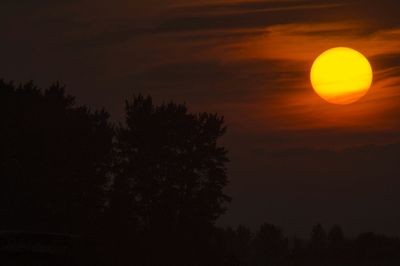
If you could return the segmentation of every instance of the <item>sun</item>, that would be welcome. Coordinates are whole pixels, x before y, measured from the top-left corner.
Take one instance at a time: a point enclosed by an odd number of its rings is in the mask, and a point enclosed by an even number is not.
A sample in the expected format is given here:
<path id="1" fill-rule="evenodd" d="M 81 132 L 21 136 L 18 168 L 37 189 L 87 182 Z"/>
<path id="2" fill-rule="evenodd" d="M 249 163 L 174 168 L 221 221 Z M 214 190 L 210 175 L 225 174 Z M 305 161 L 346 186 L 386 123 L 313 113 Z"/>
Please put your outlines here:
<path id="1" fill-rule="evenodd" d="M 359 52 L 353 49 L 345 47 L 337 47 L 328 50 L 319 55 L 315 60 L 311 68 L 310 77 L 312 86 L 317 94 L 329 103 L 344 105 L 356 102 L 368 92 L 371 86 L 373 78 L 373 74 L 371 66 L 369 62 L 365 56 Z"/>

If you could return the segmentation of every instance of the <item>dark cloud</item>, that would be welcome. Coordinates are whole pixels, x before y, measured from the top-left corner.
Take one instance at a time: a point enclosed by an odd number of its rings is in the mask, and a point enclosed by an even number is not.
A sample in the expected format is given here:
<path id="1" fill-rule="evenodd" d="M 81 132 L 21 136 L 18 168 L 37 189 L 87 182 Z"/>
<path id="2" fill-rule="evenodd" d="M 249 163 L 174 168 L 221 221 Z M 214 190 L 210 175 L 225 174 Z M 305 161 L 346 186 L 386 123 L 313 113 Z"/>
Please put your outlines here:
<path id="1" fill-rule="evenodd" d="M 21 0 L 17 1 L 9 0 L 3 0 L 1 3 L 1 5 L 12 6 L 23 6 L 30 5 L 41 6 L 56 5 L 60 3 L 72 3 L 83 2 L 80 0 L 61 0 L 57 1 L 47 0 Z"/>
<path id="2" fill-rule="evenodd" d="M 400 77 L 400 53 L 398 54 L 383 54 L 372 57 L 370 59 L 372 66 L 379 70 L 379 71 L 376 72 L 374 77 L 375 81 L 384 81 L 393 78 Z"/>
<path id="3" fill-rule="evenodd" d="M 209 30 L 232 29 L 261 28 L 271 25 L 299 22 L 308 22 L 325 21 L 324 17 L 314 10 L 317 9 L 324 9 L 332 11 L 343 6 L 342 4 L 329 4 L 328 2 L 312 1 L 275 1 L 271 2 L 259 1 L 259 2 L 219 5 L 211 5 L 199 7 L 189 7 L 188 9 L 182 8 L 178 11 L 184 15 L 177 15 L 167 18 L 159 25 L 158 30 L 161 32 L 171 32 L 192 31 Z M 208 14 L 212 12 L 220 11 L 220 14 Z M 236 11 L 231 14 L 230 11 Z"/>
<path id="4" fill-rule="evenodd" d="M 137 27 L 128 27 L 125 25 L 121 25 L 121 27 L 115 27 L 119 30 L 104 30 L 100 32 L 89 32 L 85 35 L 81 35 L 78 39 L 71 41 L 65 43 L 65 45 L 72 47 L 77 50 L 83 51 L 89 49 L 106 47 L 116 45 L 122 44 L 133 40 L 139 35 L 146 35 L 151 34 L 152 29 L 148 29 Z M 132 23 L 135 21 L 131 21 Z"/>
<path id="5" fill-rule="evenodd" d="M 264 28 L 273 25 L 295 23 L 307 23 L 316 24 L 325 22 L 361 21 L 368 24 L 368 28 L 361 28 L 356 31 L 343 30 L 337 31 L 328 30 L 326 31 L 310 31 L 309 34 L 321 35 L 342 34 L 347 34 L 368 35 L 376 31 L 400 26 L 400 22 L 397 16 L 397 11 L 400 7 L 400 2 L 393 0 L 371 1 L 363 1 L 359 0 L 351 1 L 337 1 L 327 0 L 321 1 L 309 0 L 299 1 L 261 1 L 239 2 L 228 2 L 220 4 L 190 5 L 171 10 L 165 15 L 160 24 L 155 30 L 158 32 L 179 32 L 213 30 L 251 29 Z"/>
<path id="6" fill-rule="evenodd" d="M 398 18 L 398 11 L 400 7 L 400 2 L 396 0 L 391 0 L 369 1 L 359 0 L 355 1 L 351 8 L 343 10 L 343 16 L 354 19 L 361 19 L 368 22 L 368 26 L 370 30 L 381 30 L 384 28 L 394 28 L 400 26 L 400 22 Z"/>
<path id="7" fill-rule="evenodd" d="M 375 56 L 370 58 L 370 61 L 375 65 L 379 66 L 379 67 L 384 69 L 385 68 L 399 67 L 400 65 L 400 53 L 395 53 L 397 54 L 384 54 Z"/>
<path id="8" fill-rule="evenodd" d="M 321 8 L 340 5 L 342 3 L 346 3 L 343 1 L 334 1 L 318 0 L 320 1 L 312 0 L 299 0 L 295 1 L 291 0 L 273 0 L 271 1 L 257 1 L 229 2 L 213 4 L 198 5 L 194 5 L 183 7 L 178 8 L 176 10 L 184 13 L 188 12 L 197 13 L 204 13 L 219 12 L 223 13 L 230 12 L 256 11 L 263 10 L 279 11 L 281 10 L 292 9 L 315 8 L 313 7 Z"/>
<path id="9" fill-rule="evenodd" d="M 179 63 L 162 65 L 144 70 L 134 75 L 133 80 L 136 88 L 144 88 L 149 91 L 156 92 L 161 92 L 165 97 L 169 98 L 178 95 L 186 94 L 191 96 L 197 102 L 207 103 L 212 102 L 222 102 L 226 103 L 239 102 L 249 102 L 257 100 L 261 96 L 271 97 L 297 89 L 295 86 L 287 86 L 290 84 L 295 83 L 307 76 L 307 72 L 302 70 L 300 63 L 291 61 L 277 60 L 244 60 L 242 61 L 228 62 L 208 61 Z"/>
<path id="10" fill-rule="evenodd" d="M 127 19 L 118 21 L 111 30 L 105 30 L 83 39 L 81 45 L 110 45 L 133 40 L 149 35 L 171 33 L 193 33 L 189 35 L 185 35 L 186 39 L 228 38 L 235 34 L 253 36 L 265 33 L 265 28 L 274 25 L 297 23 L 307 23 L 317 25 L 324 22 L 363 21 L 368 23 L 368 28 L 348 29 L 310 31 L 304 34 L 318 36 L 343 36 L 348 35 L 357 36 L 368 35 L 378 30 L 399 26 L 397 16 L 392 13 L 400 7 L 397 1 L 385 0 L 379 2 L 367 1 L 329 1 L 303 0 L 305 1 L 263 1 L 241 2 L 230 2 L 215 4 L 193 5 L 183 5 L 177 8 L 170 8 L 158 13 L 157 17 L 147 18 L 141 18 L 141 20 Z M 254 30 L 250 33 L 241 31 L 248 29 Z"/>
<path id="11" fill-rule="evenodd" d="M 208 40 L 213 41 L 219 40 L 219 44 L 224 44 L 229 43 L 233 41 L 237 41 L 242 39 L 256 37 L 267 33 L 267 30 L 259 29 L 260 30 L 242 31 L 217 31 L 195 32 L 191 32 L 184 34 L 178 34 L 176 37 L 177 40 L 188 41 L 192 42 Z"/>
<path id="12" fill-rule="evenodd" d="M 3 16 L 0 20 L 6 18 L 11 18 L 18 19 L 24 16 L 28 16 L 30 17 L 36 15 L 35 12 L 39 12 L 43 10 L 49 10 L 63 6 L 66 6 L 83 2 L 80 0 L 59 0 L 55 1 L 49 0 L 20 0 L 16 1 L 10 0 L 2 0 L 0 3 L 0 14 Z"/>

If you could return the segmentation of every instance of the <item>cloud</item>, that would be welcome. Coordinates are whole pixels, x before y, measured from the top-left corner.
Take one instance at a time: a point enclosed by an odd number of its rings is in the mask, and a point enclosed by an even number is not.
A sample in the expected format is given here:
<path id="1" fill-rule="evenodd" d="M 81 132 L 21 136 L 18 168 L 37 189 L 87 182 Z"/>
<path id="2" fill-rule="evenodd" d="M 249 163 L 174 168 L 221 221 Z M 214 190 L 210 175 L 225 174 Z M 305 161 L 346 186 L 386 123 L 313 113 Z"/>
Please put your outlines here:
<path id="1" fill-rule="evenodd" d="M 217 3 L 210 3 L 201 5 L 195 4 L 183 6 L 177 8 L 174 10 L 184 13 L 212 14 L 231 13 L 238 13 L 256 11 L 282 11 L 294 9 L 298 10 L 320 8 L 329 8 L 329 7 L 342 5 L 346 2 L 342 1 L 337 1 L 333 4 L 332 1 L 300 0 L 295 1 L 291 0 L 271 0 L 269 1 L 229 1 Z"/>
<path id="2" fill-rule="evenodd" d="M 381 54 L 370 58 L 371 62 L 373 62 L 373 64 L 378 66 L 381 69 L 391 69 L 396 68 L 400 66 L 400 52 L 398 53 L 393 53 Z"/>
<path id="3" fill-rule="evenodd" d="M 2 20 L 9 18 L 14 18 L 15 21 L 22 18 L 31 17 L 36 15 L 46 10 L 60 11 L 58 8 L 77 4 L 82 3 L 82 0 L 59 0 L 55 1 L 49 0 L 21 0 L 17 1 L 9 0 L 2 0 L 0 3 L 0 12 Z"/>
<path id="4" fill-rule="evenodd" d="M 149 91 L 162 93 L 165 97 L 172 98 L 176 95 L 189 95 L 198 103 L 200 102 L 204 104 L 211 103 L 245 103 L 257 101 L 260 97 L 272 97 L 285 93 L 289 93 L 290 90 L 296 90 L 296 86 L 288 86 L 288 84 L 294 83 L 306 74 L 296 63 L 291 61 L 269 60 L 247 60 L 243 61 L 232 61 L 228 62 L 208 61 L 193 61 L 171 64 L 160 65 L 140 71 L 134 75 L 132 79 L 137 88 L 145 88 Z"/>
<path id="5" fill-rule="evenodd" d="M 233 29 L 263 28 L 271 25 L 298 22 L 324 21 L 324 17 L 314 10 L 317 9 L 326 9 L 331 11 L 345 4 L 334 4 L 326 2 L 316 1 L 258 1 L 256 2 L 244 2 L 213 5 L 181 7 L 172 16 L 166 17 L 158 27 L 158 31 L 163 32 L 199 31 L 210 30 Z"/>

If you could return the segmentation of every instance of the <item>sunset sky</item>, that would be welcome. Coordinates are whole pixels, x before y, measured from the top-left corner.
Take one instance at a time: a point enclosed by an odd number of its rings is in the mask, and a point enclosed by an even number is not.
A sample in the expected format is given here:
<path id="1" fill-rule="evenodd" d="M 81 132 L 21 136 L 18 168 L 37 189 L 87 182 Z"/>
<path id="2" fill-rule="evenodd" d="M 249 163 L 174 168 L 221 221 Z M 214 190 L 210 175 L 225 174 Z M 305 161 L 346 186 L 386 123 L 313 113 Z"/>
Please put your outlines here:
<path id="1" fill-rule="evenodd" d="M 233 198 L 228 213 L 221 219 L 220 224 L 235 226 L 240 223 L 254 227 L 263 222 L 277 223 L 290 233 L 307 234 L 312 224 L 319 222 L 328 225 L 340 223 L 346 232 L 374 231 L 399 234 L 400 170 L 400 85 L 400 2 L 395 0 L 314 1 L 278 0 L 251 1 L 239 0 L 123 0 L 105 1 L 83 0 L 3 0 L 0 4 L 0 77 L 18 82 L 33 80 L 43 88 L 57 80 L 66 85 L 68 93 L 77 96 L 78 102 L 96 107 L 107 107 L 114 121 L 123 121 L 124 99 L 134 93 L 151 94 L 157 102 L 172 100 L 186 103 L 192 111 L 216 112 L 225 116 L 228 132 L 223 141 L 230 153 L 231 162 L 229 168 L 230 184 L 227 191 Z M 309 76 L 311 66 L 315 58 L 325 50 L 337 46 L 351 47 L 363 53 L 370 61 L 374 74 L 374 82 L 368 94 L 358 102 L 344 106 L 329 104 L 316 95 L 311 86 Z"/>

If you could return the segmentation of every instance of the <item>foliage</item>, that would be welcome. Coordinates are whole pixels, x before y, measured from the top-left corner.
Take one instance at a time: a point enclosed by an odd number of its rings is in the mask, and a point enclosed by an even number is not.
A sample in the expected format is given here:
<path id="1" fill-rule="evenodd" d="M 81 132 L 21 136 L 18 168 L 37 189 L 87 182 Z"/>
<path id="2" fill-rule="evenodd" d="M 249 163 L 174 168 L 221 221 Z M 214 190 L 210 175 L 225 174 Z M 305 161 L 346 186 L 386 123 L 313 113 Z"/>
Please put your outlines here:
<path id="1" fill-rule="evenodd" d="M 88 229 L 88 225 L 96 219 L 104 205 L 104 186 L 111 156 L 113 129 L 108 120 L 108 115 L 104 110 L 92 112 L 87 106 L 77 106 L 73 97 L 65 94 L 64 87 L 56 84 L 43 91 L 38 89 L 32 82 L 17 87 L 12 84 L 0 80 L 0 175 L 2 179 L 2 185 L 0 189 L 2 217 L 1 228 L 5 230 L 23 230 L 69 232 L 80 232 Z"/>
<path id="2" fill-rule="evenodd" d="M 154 249 L 155 254 L 165 249 L 165 245 L 173 238 L 187 248 L 187 244 L 183 245 L 186 240 L 209 241 L 203 237 L 208 234 L 217 218 L 224 213 L 229 197 L 222 192 L 227 183 L 226 165 L 228 161 L 226 149 L 218 144 L 218 140 L 226 131 L 223 118 L 215 114 L 202 113 L 198 114 L 189 113 L 186 106 L 172 102 L 159 105 L 154 104 L 151 97 L 144 97 L 139 94 L 126 102 L 126 123 L 117 128 L 116 141 L 115 176 L 110 199 L 110 217 L 117 217 L 119 213 L 130 214 L 130 224 L 119 224 L 118 229 L 124 228 L 125 232 L 132 231 L 132 226 L 136 234 L 143 234 L 146 240 L 141 242 L 149 242 L 149 249 Z M 172 251 L 168 251 L 165 256 L 170 255 Z"/>

